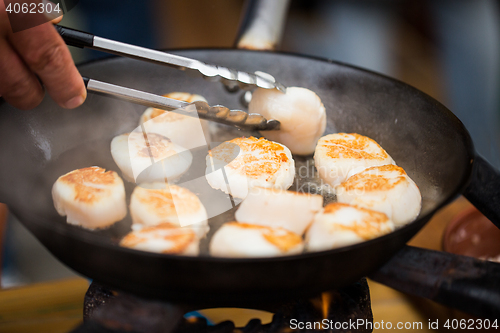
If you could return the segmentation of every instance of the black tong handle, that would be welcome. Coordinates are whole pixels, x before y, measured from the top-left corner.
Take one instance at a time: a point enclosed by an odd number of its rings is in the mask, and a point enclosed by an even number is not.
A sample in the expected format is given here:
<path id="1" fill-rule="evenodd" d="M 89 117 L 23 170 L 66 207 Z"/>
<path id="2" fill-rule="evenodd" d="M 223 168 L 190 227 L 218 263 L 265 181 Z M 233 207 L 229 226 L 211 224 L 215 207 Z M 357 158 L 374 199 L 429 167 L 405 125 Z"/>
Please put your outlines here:
<path id="1" fill-rule="evenodd" d="M 89 33 L 57 25 L 54 26 L 67 45 L 73 46 L 81 48 L 88 47 L 94 47 L 94 35 Z"/>

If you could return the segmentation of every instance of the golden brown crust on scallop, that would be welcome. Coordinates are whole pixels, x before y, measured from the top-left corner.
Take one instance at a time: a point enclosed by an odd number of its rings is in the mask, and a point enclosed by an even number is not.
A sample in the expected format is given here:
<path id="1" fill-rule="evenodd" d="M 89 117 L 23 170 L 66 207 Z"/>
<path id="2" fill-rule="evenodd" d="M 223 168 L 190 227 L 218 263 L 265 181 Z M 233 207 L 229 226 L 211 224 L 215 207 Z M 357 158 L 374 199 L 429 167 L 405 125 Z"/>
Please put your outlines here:
<path id="1" fill-rule="evenodd" d="M 133 194 L 135 198 L 143 204 L 148 206 L 150 210 L 155 212 L 160 218 L 168 218 L 174 215 L 181 215 L 192 212 L 198 211 L 200 208 L 200 203 L 197 197 L 187 189 L 175 185 L 171 185 L 167 188 L 163 189 L 149 189 L 138 187 L 135 189 Z"/>
<path id="2" fill-rule="evenodd" d="M 280 251 L 285 253 L 302 243 L 302 238 L 296 234 L 291 232 L 286 231 L 280 228 L 279 230 L 274 230 L 270 229 L 263 234 L 263 237 L 268 241 L 280 249 Z"/>
<path id="3" fill-rule="evenodd" d="M 138 231 L 134 231 L 128 234 L 121 240 L 120 245 L 126 247 L 133 248 L 144 242 L 148 242 L 151 238 L 160 239 L 173 243 L 172 247 L 168 250 L 163 251 L 160 253 L 169 254 L 176 254 L 183 253 L 191 243 L 195 240 L 196 236 L 192 230 L 188 228 L 180 228 L 169 223 L 162 223 L 162 224 L 144 228 Z M 166 231 L 169 233 L 162 233 L 165 232 Z"/>
<path id="4" fill-rule="evenodd" d="M 324 207 L 323 212 L 325 214 L 330 214 L 334 213 L 340 209 L 347 207 L 352 207 L 351 205 L 343 203 L 330 203 Z"/>
<path id="5" fill-rule="evenodd" d="M 112 191 L 108 188 L 99 187 L 99 185 L 113 185 L 119 178 L 116 172 L 112 171 L 106 171 L 105 169 L 98 167 L 89 167 L 72 171 L 60 177 L 59 180 L 63 183 L 73 186 L 75 194 L 74 200 L 77 201 L 91 204 L 99 199 L 99 197 Z"/>
<path id="6" fill-rule="evenodd" d="M 392 189 L 401 183 L 407 181 L 406 172 L 401 167 L 394 165 L 386 165 L 382 166 L 378 166 L 369 168 L 351 177 L 339 186 L 343 187 L 347 191 L 356 191 L 366 193 L 366 192 L 385 191 Z M 373 174 L 369 173 L 378 171 L 382 173 L 387 172 L 393 172 L 397 174 L 396 178 L 392 175 L 389 179 L 385 174 Z"/>
<path id="7" fill-rule="evenodd" d="M 258 139 L 252 136 L 248 138 L 236 138 L 225 142 L 213 149 L 209 151 L 209 155 L 221 161 L 228 163 L 226 167 L 236 170 L 241 170 L 244 175 L 251 178 L 257 178 L 265 174 L 272 176 L 281 168 L 282 163 L 287 163 L 289 160 L 282 145 L 276 143 L 262 138 Z M 238 157 L 234 158 L 237 154 L 237 145 L 241 151 Z"/>
<path id="8" fill-rule="evenodd" d="M 356 221 L 351 225 L 347 225 L 336 223 L 331 224 L 331 232 L 333 233 L 337 231 L 350 231 L 356 234 L 361 238 L 367 240 L 373 238 L 373 235 L 382 235 L 390 232 L 390 229 L 385 225 L 389 220 L 386 214 L 363 208 L 356 207 L 342 203 L 331 203 L 324 207 L 323 214 L 335 214 L 338 210 L 349 207 L 359 211 L 364 215 L 361 219 Z"/>
<path id="9" fill-rule="evenodd" d="M 331 158 L 342 158 L 359 159 L 382 160 L 388 158 L 388 155 L 382 147 L 375 141 L 365 136 L 355 133 L 345 134 L 347 133 L 338 133 L 336 134 L 328 135 L 320 139 L 318 145 L 326 150 L 326 155 Z M 376 145 L 380 150 L 376 152 L 370 151 L 366 151 L 370 144 Z M 333 135 L 338 136 L 342 136 L 342 138 L 332 138 Z M 354 141 L 351 136 L 354 136 Z"/>
<path id="10" fill-rule="evenodd" d="M 263 233 L 263 237 L 270 243 L 277 247 L 281 251 L 285 253 L 302 243 L 302 238 L 298 235 L 292 232 L 282 228 L 274 228 L 246 223 L 230 222 L 229 221 L 228 225 L 230 225 L 246 229 L 250 229 L 261 230 Z"/>

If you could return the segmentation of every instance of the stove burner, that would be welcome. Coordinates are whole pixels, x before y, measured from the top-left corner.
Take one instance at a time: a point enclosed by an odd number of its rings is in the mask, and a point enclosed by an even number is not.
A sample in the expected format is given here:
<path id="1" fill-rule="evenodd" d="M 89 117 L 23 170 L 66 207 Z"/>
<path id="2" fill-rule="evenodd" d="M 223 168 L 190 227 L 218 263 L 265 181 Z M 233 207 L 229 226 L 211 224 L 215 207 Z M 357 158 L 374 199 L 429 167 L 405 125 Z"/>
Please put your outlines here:
<path id="1" fill-rule="evenodd" d="M 277 305 L 264 304 L 257 309 L 274 312 L 272 323 L 264 324 L 258 319 L 251 319 L 244 328 L 236 328 L 230 320 L 214 325 L 209 325 L 205 318 L 194 317 L 184 318 L 185 313 L 196 310 L 189 306 L 143 299 L 126 293 L 116 293 L 97 283 L 93 282 L 86 293 L 84 305 L 84 324 L 71 333 L 95 332 L 162 333 L 205 332 L 212 333 L 291 332 L 296 331 L 319 332 L 319 324 L 328 322 L 328 332 L 372 332 L 373 318 L 370 303 L 369 289 L 365 278 L 356 283 L 347 287 L 327 292 L 313 298 L 282 302 Z M 343 323 L 356 322 L 362 320 L 368 324 L 355 330 Z M 316 327 L 308 328 L 315 323 Z"/>

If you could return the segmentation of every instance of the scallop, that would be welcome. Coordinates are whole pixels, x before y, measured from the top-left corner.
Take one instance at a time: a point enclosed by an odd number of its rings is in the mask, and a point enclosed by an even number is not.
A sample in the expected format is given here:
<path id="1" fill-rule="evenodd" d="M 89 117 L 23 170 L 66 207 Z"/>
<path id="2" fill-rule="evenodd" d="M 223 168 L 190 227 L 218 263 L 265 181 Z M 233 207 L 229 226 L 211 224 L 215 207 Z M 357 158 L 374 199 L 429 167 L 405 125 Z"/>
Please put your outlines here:
<path id="1" fill-rule="evenodd" d="M 386 165 L 368 168 L 349 178 L 336 188 L 338 202 L 346 203 L 360 207 L 366 208 L 385 213 L 394 222 L 396 226 L 402 226 L 414 220 L 419 214 L 421 207 L 421 194 L 416 184 L 406 173 L 403 168 L 393 165 Z"/>
<path id="2" fill-rule="evenodd" d="M 127 212 L 125 197 L 125 191 L 123 182 L 116 172 L 106 170 L 97 166 L 93 166 L 72 171 L 58 178 L 52 188 L 52 195 L 54 204 L 57 211 L 61 216 L 67 216 L 67 221 L 69 224 L 78 225 L 88 229 L 98 229 L 108 227 L 121 220 L 126 216 Z"/>
<path id="3" fill-rule="evenodd" d="M 179 227 L 168 223 L 164 223 L 154 226 L 145 227 L 129 232 L 120 242 L 121 246 L 143 251 L 167 254 L 171 254 L 195 256 L 199 254 L 199 245 L 200 239 L 192 229 Z"/>
<path id="4" fill-rule="evenodd" d="M 187 149 L 191 149 L 199 147 L 203 147 L 210 143 L 210 137 L 208 125 L 208 121 L 194 117 L 189 116 L 154 108 L 148 108 L 143 114 L 140 119 L 140 125 L 143 126 L 146 133 L 155 133 L 169 138 L 174 143 Z M 184 101 L 190 103 L 197 101 L 202 101 L 207 102 L 203 96 L 195 94 L 191 94 L 186 92 L 172 92 L 163 96 L 173 99 Z"/>
<path id="5" fill-rule="evenodd" d="M 237 198 L 246 198 L 249 189 L 257 186 L 267 188 L 288 189 L 293 183 L 295 172 L 295 166 L 290 150 L 284 145 L 261 138 L 250 137 L 248 138 L 243 137 L 227 141 L 216 147 L 210 151 L 207 157 L 207 163 L 206 178 L 211 187 L 220 190 Z"/>
<path id="6" fill-rule="evenodd" d="M 323 198 L 321 195 L 266 188 L 256 187 L 251 190 L 236 212 L 235 217 L 237 221 L 242 222 L 271 227 L 281 227 L 297 234 L 302 235 L 312 222 L 315 214 L 323 208 Z"/>
<path id="7" fill-rule="evenodd" d="M 209 246 L 210 255 L 220 257 L 268 257 L 290 255 L 302 253 L 304 247 L 302 238 L 298 235 L 283 228 L 273 228 L 245 223 L 231 222 L 224 224 L 213 236 Z"/>
<path id="8" fill-rule="evenodd" d="M 306 235 L 306 249 L 309 251 L 320 251 L 338 248 L 359 243 L 384 235 L 393 231 L 395 227 L 393 222 L 383 213 L 378 212 L 341 203 L 331 203 L 324 207 L 322 211 L 316 215 L 314 220 Z"/>
<path id="9" fill-rule="evenodd" d="M 134 228 L 145 226 L 154 226 L 164 223 L 168 223 L 178 227 L 185 227 L 194 230 L 198 237 L 204 237 L 209 229 L 206 210 L 198 197 L 193 193 L 187 189 L 176 185 L 167 185 L 160 183 L 151 183 L 138 185 L 132 193 L 130 203 L 130 211 Z"/>
<path id="10" fill-rule="evenodd" d="M 321 179 L 334 188 L 351 176 L 369 167 L 391 164 L 396 164 L 390 156 L 379 144 L 370 138 L 354 133 L 349 134 L 345 133 L 338 133 L 324 136 L 320 139 L 315 150 L 314 159 L 316 168 Z"/>
<path id="11" fill-rule="evenodd" d="M 174 143 L 169 139 L 161 135 L 153 133 L 145 134 L 141 132 L 134 132 L 120 135 L 114 138 L 111 143 L 111 153 L 115 162 L 122 172 L 125 179 L 131 182 L 174 182 L 183 174 L 187 171 L 192 162 L 192 155 L 190 151 Z"/>
<path id="12" fill-rule="evenodd" d="M 253 93 L 249 106 L 249 112 L 261 114 L 268 119 L 275 119 L 281 122 L 280 130 L 266 131 L 261 131 L 261 134 L 270 140 L 282 143 L 290 149 L 293 154 L 304 155 L 308 155 L 313 153 L 318 140 L 324 132 L 326 127 L 326 115 L 325 108 L 317 94 L 308 89 L 299 87 L 288 87 L 285 93 L 275 90 L 259 88 Z"/>

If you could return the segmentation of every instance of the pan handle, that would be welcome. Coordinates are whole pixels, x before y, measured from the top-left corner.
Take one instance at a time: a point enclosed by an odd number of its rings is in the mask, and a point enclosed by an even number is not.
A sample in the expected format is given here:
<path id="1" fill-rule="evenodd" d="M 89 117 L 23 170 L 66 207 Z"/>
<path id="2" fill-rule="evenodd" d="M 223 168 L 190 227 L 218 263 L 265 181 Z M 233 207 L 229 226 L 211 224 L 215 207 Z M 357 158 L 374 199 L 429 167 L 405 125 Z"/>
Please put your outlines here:
<path id="1" fill-rule="evenodd" d="M 492 262 L 484 261 L 469 257 L 408 246 L 407 245 L 376 272 L 370 276 L 371 279 L 397 290 L 411 295 L 423 297 L 470 314 L 485 318 L 500 318 L 500 264 Z"/>
<path id="2" fill-rule="evenodd" d="M 476 154 L 473 165 L 472 177 L 470 183 L 463 193 L 466 198 L 493 223 L 500 229 L 500 172 L 481 156 Z"/>
<path id="3" fill-rule="evenodd" d="M 275 50 L 281 38 L 284 27 L 287 12 L 290 0 L 247 0 L 236 41 L 235 46 L 240 49 L 267 50 Z"/>

